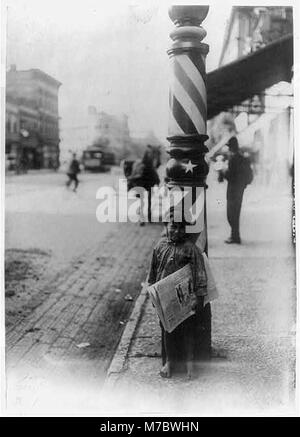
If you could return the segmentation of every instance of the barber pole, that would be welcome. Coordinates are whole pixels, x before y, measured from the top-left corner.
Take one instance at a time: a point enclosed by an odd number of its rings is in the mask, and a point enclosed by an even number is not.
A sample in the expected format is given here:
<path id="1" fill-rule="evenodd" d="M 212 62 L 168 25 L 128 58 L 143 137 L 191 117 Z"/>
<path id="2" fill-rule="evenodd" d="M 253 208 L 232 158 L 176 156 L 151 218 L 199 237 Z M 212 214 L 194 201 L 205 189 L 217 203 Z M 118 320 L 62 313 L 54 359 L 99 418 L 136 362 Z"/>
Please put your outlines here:
<path id="1" fill-rule="evenodd" d="M 170 113 L 169 136 L 186 135 L 206 135 L 207 106 L 206 85 L 205 60 L 206 54 L 200 56 L 192 52 L 188 53 L 181 52 L 173 48 L 168 52 L 170 57 L 172 67 L 173 75 L 170 91 Z M 199 32 L 199 36 L 203 36 L 201 30 L 196 28 Z M 176 39 L 176 30 L 171 35 Z M 207 49 L 205 44 L 205 51 Z"/>
<path id="2" fill-rule="evenodd" d="M 166 169 L 166 174 L 169 188 L 179 187 L 182 191 L 186 187 L 192 191 L 192 199 L 193 207 L 197 202 L 197 210 L 202 209 L 200 216 L 203 224 L 200 233 L 194 236 L 201 249 L 207 252 L 206 199 L 206 179 L 209 169 L 205 156 L 208 150 L 204 143 L 208 138 L 206 133 L 207 115 L 206 68 L 206 57 L 210 47 L 201 41 L 206 37 L 206 32 L 201 25 L 208 13 L 209 6 L 182 6 L 176 5 L 169 8 L 169 16 L 176 27 L 169 35 L 173 42 L 167 53 L 170 59 L 172 76 L 170 81 L 169 102 L 169 126 L 168 137 L 169 145 L 168 152 L 170 156 Z M 211 341 L 211 318 L 210 305 L 208 302 L 204 308 L 204 325 L 205 337 L 198 355 L 203 357 L 206 352 L 210 353 Z"/>

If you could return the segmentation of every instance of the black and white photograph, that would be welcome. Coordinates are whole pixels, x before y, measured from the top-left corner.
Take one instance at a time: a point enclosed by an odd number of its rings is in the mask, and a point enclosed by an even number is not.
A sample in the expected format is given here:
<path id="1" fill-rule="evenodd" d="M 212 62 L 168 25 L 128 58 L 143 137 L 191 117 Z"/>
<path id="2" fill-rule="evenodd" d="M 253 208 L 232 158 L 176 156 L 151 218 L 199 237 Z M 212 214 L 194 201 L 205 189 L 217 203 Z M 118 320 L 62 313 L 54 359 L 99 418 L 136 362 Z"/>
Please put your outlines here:
<path id="1" fill-rule="evenodd" d="M 7 417 L 124 417 L 160 417 L 173 417 L 178 431 L 183 417 L 299 417 L 297 369 L 298 302 L 297 293 L 297 192 L 299 124 L 299 8 L 294 1 L 198 1 L 114 0 L 6 0 L 1 3 L 1 333 L 1 415 Z M 119 431 L 113 421 L 105 425 L 107 431 Z M 186 422 L 186 426 L 197 427 L 198 423 Z"/>

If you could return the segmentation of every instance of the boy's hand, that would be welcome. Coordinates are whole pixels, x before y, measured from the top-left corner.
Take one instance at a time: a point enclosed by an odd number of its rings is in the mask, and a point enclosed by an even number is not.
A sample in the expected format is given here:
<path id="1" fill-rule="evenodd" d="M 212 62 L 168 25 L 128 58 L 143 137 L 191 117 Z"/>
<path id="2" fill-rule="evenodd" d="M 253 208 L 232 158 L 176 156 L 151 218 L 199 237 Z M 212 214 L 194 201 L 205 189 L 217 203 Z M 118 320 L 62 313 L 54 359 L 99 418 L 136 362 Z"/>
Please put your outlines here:
<path id="1" fill-rule="evenodd" d="M 201 312 L 203 308 L 203 304 L 204 300 L 203 296 L 197 297 L 195 294 L 194 302 L 192 306 L 192 308 L 196 313 L 200 313 Z"/>
<path id="2" fill-rule="evenodd" d="M 192 310 L 196 311 L 197 313 L 198 301 L 197 297 L 194 293 L 191 298 L 192 300 Z"/>

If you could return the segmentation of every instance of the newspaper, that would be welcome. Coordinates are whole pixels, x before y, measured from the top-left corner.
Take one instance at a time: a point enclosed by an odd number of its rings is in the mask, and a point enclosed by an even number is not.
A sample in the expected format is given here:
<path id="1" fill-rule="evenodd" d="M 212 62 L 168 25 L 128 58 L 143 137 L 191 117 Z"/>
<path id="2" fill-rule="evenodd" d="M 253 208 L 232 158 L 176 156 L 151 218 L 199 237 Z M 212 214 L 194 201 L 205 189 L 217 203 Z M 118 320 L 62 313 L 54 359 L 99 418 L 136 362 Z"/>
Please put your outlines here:
<path id="1" fill-rule="evenodd" d="M 190 263 L 179 270 L 154 284 L 148 287 L 148 292 L 162 324 L 164 328 L 167 332 L 171 332 L 182 322 L 195 313 L 194 306 L 196 299 L 193 290 L 193 284 L 192 273 Z M 218 297 L 218 291 L 207 256 L 204 252 L 202 253 L 207 277 L 207 293 L 204 297 L 204 305 Z"/>
<path id="2" fill-rule="evenodd" d="M 156 310 L 160 320 L 165 330 L 170 333 L 185 320 L 195 313 L 194 307 L 196 302 L 196 298 L 194 293 L 194 289 L 192 275 L 191 267 L 188 263 L 186 266 L 152 285 L 147 288 L 152 302 Z"/>

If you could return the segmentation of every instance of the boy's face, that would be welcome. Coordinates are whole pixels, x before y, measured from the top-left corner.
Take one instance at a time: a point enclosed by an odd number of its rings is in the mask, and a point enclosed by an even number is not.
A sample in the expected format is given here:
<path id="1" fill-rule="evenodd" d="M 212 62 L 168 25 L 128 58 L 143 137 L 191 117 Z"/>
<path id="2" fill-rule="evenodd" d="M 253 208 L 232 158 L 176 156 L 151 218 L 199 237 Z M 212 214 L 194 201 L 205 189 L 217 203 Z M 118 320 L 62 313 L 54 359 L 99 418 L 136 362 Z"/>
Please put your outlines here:
<path id="1" fill-rule="evenodd" d="M 167 223 L 167 233 L 169 240 L 175 243 L 178 242 L 184 238 L 185 234 L 185 227 L 182 223 L 178 222 L 174 222 L 172 221 Z"/>

